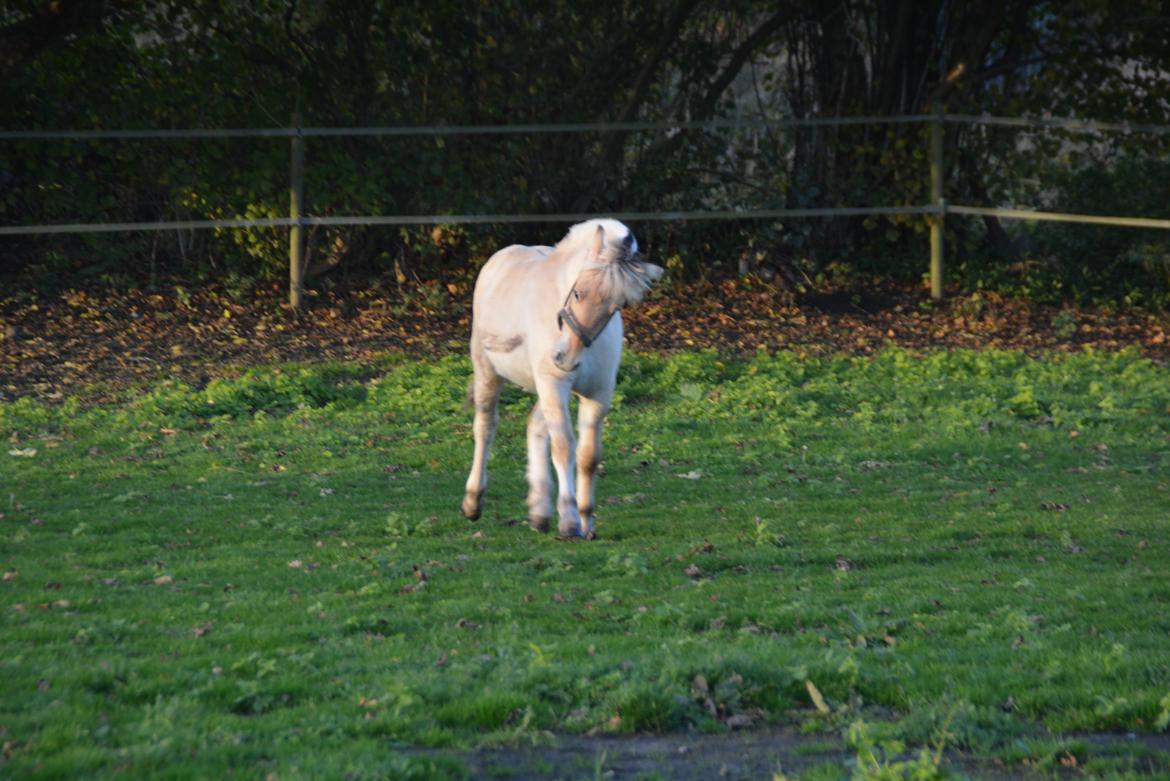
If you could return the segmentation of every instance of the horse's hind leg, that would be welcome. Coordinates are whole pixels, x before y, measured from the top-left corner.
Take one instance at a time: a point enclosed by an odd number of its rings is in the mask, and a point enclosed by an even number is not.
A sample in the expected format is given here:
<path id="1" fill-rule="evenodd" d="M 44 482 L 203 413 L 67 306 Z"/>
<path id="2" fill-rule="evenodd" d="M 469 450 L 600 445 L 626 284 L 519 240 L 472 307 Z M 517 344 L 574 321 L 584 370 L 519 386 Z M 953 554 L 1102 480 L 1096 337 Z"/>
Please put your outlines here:
<path id="1" fill-rule="evenodd" d="M 581 535 L 588 540 L 596 537 L 594 521 L 595 500 L 594 481 L 596 470 L 601 458 L 601 437 L 604 420 L 608 407 L 606 402 L 582 398 L 579 403 L 578 420 L 579 439 L 577 449 L 577 482 L 576 489 L 577 501 L 581 522 Z"/>
<path id="2" fill-rule="evenodd" d="M 549 465 L 549 435 L 548 428 L 538 399 L 529 416 L 527 431 L 527 477 L 529 485 L 528 502 L 529 525 L 536 531 L 544 532 L 548 531 L 552 508 L 551 499 L 552 486 Z"/>
<path id="3" fill-rule="evenodd" d="M 474 439 L 473 463 L 466 485 L 466 491 L 461 508 L 463 515 L 473 521 L 480 517 L 487 480 L 487 463 L 489 450 L 496 430 L 498 419 L 497 404 L 502 386 L 502 381 L 485 357 L 473 348 L 472 356 L 475 373 L 472 390 L 473 402 L 475 410 L 473 427 Z"/>

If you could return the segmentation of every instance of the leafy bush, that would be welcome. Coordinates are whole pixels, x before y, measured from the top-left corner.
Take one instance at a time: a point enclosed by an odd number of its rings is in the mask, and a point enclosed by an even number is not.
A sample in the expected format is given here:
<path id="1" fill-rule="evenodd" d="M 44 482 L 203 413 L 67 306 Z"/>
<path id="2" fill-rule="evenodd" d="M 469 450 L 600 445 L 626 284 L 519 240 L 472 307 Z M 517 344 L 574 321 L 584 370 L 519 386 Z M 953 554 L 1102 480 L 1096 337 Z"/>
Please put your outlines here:
<path id="1" fill-rule="evenodd" d="M 1163 307 L 1170 303 L 1170 239 L 1164 231 L 1084 225 L 1041 224 L 1034 230 L 1035 254 L 1041 261 L 1041 268 L 1050 271 L 1062 288 L 1080 298 L 1102 297 L 1120 299 L 1130 303 Z M 1068 211 L 1114 215 L 1166 217 L 1165 207 L 1170 200 L 1170 160 L 1153 160 L 1128 154 L 1111 163 L 1104 163 L 1070 173 L 1065 180 L 1053 183 Z"/>
<path id="2" fill-rule="evenodd" d="M 1164 230 L 1048 222 L 1011 224 L 1020 256 L 1015 263 L 997 255 L 968 254 L 962 271 L 968 284 L 998 288 L 1050 303 L 1065 300 L 1116 302 L 1154 308 L 1170 307 L 1170 236 Z M 1152 158 L 1130 151 L 1076 168 L 1051 166 L 1044 180 L 1044 192 L 1030 194 L 1056 211 L 1090 214 L 1166 218 L 1166 203 L 1170 202 L 1170 161 Z"/>
<path id="3" fill-rule="evenodd" d="M 355 381 L 353 370 L 327 367 L 249 369 L 237 378 L 215 378 L 200 392 L 184 384 L 171 381 L 162 384 L 140 402 L 138 407 L 167 417 L 176 416 L 182 420 L 201 419 L 223 416 L 238 419 L 263 414 L 281 415 L 297 409 L 347 405 L 364 401 L 368 395 L 366 389 Z"/>

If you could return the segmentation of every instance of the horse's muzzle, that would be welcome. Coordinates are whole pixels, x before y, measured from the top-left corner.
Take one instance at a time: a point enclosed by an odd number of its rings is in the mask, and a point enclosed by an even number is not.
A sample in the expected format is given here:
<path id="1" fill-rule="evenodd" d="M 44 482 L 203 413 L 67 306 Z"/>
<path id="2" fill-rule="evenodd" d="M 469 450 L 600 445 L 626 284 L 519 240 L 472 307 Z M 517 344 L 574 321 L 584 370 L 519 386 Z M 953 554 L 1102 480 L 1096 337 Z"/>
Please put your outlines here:
<path id="1" fill-rule="evenodd" d="M 570 365 L 568 362 L 568 356 L 565 350 L 559 348 L 554 350 L 552 358 L 555 366 L 566 373 L 574 371 L 580 366 L 580 361 L 576 361 Z"/>

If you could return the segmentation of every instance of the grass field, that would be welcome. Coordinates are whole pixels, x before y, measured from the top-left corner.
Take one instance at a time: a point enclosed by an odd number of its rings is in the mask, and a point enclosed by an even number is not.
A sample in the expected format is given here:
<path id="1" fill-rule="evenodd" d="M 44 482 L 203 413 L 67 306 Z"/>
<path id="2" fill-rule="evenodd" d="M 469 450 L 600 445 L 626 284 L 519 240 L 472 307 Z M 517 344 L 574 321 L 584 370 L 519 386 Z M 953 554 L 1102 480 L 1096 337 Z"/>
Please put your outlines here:
<path id="1" fill-rule="evenodd" d="M 961 772 L 940 757 L 974 757 L 1013 772 L 1103 777 L 1170 776 L 1170 756 L 1153 750 L 1094 751 L 1085 736 L 1107 732 L 1164 733 L 1170 714 L 1170 371 L 1129 352 L 1031 358 L 1012 352 L 912 353 L 891 349 L 869 359 L 813 359 L 784 353 L 735 362 L 706 353 L 627 357 L 606 431 L 596 543 L 567 543 L 531 532 L 524 521 L 523 427 L 530 401 L 517 391 L 505 393 L 484 519 L 471 525 L 457 513 L 470 456 L 470 414 L 462 407 L 469 369 L 463 357 L 425 363 L 389 357 L 381 367 L 321 366 L 250 370 L 198 390 L 164 381 L 117 404 L 91 408 L 21 401 L 0 406 L 0 596 L 0 775 L 15 778 L 429 778 L 466 776 L 462 759 L 415 749 L 542 745 L 557 735 L 785 729 L 844 746 L 849 761 L 805 767 L 800 778 L 919 777 Z M 564 777 L 603 776 L 601 764 Z"/>

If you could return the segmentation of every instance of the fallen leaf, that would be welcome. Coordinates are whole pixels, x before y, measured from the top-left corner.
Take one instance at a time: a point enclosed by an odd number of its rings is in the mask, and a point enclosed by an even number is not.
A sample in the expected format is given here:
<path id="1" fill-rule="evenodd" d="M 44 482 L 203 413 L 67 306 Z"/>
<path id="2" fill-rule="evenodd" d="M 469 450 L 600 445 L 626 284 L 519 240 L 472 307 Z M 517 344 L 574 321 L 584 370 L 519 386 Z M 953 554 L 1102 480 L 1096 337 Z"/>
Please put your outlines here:
<path id="1" fill-rule="evenodd" d="M 165 585 L 173 582 L 173 577 L 169 575 L 160 575 L 152 580 L 154 585 Z"/>
<path id="2" fill-rule="evenodd" d="M 213 624 L 210 621 L 194 629 L 193 633 L 196 638 L 200 638 L 205 636 L 211 632 L 213 628 Z"/>
<path id="3" fill-rule="evenodd" d="M 729 729 L 738 729 L 752 726 L 755 722 L 759 712 L 744 712 L 735 714 L 727 718 L 724 723 Z"/>
<path id="4" fill-rule="evenodd" d="M 699 578 L 701 575 L 701 571 L 699 567 L 695 564 L 691 564 L 683 571 L 687 576 L 693 578 Z"/>
<path id="5" fill-rule="evenodd" d="M 830 713 L 830 709 L 826 703 L 821 693 L 814 683 L 810 679 L 806 679 L 805 683 L 806 689 L 815 707 L 820 713 L 825 714 Z"/>
<path id="6" fill-rule="evenodd" d="M 34 448 L 26 448 L 22 449 L 14 449 L 9 451 L 9 455 L 15 457 L 20 457 L 31 458 L 36 456 L 38 451 Z"/>

